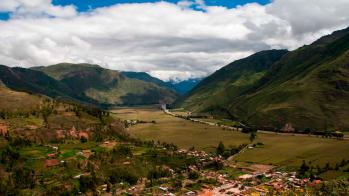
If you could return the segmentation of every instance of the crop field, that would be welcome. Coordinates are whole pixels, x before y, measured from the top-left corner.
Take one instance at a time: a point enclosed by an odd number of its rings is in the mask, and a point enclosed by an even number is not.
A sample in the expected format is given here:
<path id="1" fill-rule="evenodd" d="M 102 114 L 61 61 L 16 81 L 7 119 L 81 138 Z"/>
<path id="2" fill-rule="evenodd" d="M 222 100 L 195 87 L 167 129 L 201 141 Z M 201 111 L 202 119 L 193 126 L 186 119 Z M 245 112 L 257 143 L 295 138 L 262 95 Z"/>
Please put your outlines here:
<path id="1" fill-rule="evenodd" d="M 157 108 L 120 108 L 113 111 L 116 116 L 122 119 L 135 119 L 147 121 L 156 120 L 155 124 L 149 123 L 132 126 L 129 130 L 132 135 L 142 139 L 173 143 L 182 148 L 189 148 L 193 146 L 198 149 L 209 151 L 213 150 L 221 140 L 227 146 L 232 145 L 236 146 L 245 143 L 249 143 L 249 135 L 243 133 L 224 130 L 218 127 L 195 123 L 178 118 L 173 117 L 165 114 Z M 249 149 L 243 153 L 236 157 L 235 161 L 276 165 L 286 167 L 299 167 L 303 160 L 308 162 L 311 161 L 314 166 L 318 165 L 323 166 L 328 162 L 333 166 L 338 163 L 343 159 L 349 159 L 349 140 L 340 140 L 320 138 L 307 136 L 298 136 L 258 133 L 255 142 L 263 143 L 263 145 L 257 148 Z"/>
<path id="2" fill-rule="evenodd" d="M 183 119 L 177 118 L 167 115 L 158 109 L 156 108 L 122 108 L 113 110 L 114 115 L 122 119 L 136 119 L 146 121 L 151 121 L 155 119 L 156 123 L 152 123 L 140 124 L 130 127 L 129 130 L 131 134 L 141 139 L 158 141 L 177 144 L 181 148 L 189 148 L 193 146 L 198 149 L 209 151 L 214 150 L 220 141 L 224 141 L 226 146 L 230 145 L 235 146 L 245 143 L 245 144 L 249 143 L 249 135 L 238 132 L 227 131 L 220 128 L 188 121 Z"/>
<path id="3" fill-rule="evenodd" d="M 262 147 L 250 149 L 239 155 L 236 160 L 246 162 L 251 162 L 281 166 L 285 166 L 290 167 L 295 166 L 299 166 L 303 160 L 309 162 L 310 160 L 315 167 L 317 165 L 322 166 L 328 162 L 333 166 L 338 163 L 343 159 L 349 159 L 349 155 L 348 151 L 349 147 L 349 140 L 341 140 L 320 138 L 307 136 L 291 136 L 272 134 L 258 133 L 257 138 L 255 142 L 260 142 L 264 144 Z"/>

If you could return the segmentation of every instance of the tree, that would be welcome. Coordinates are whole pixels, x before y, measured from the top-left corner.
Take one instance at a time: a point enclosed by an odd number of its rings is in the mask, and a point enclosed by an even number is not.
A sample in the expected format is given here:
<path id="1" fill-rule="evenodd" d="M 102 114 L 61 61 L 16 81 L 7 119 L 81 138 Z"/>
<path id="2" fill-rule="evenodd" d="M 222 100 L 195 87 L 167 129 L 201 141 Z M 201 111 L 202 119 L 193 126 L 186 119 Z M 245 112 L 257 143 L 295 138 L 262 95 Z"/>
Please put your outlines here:
<path id="1" fill-rule="evenodd" d="M 81 143 L 86 143 L 87 142 L 87 138 L 82 136 L 80 139 Z"/>
<path id="2" fill-rule="evenodd" d="M 189 179 L 194 180 L 198 179 L 200 176 L 200 174 L 199 173 L 195 171 L 191 171 L 190 173 L 189 171 L 188 177 Z"/>
<path id="3" fill-rule="evenodd" d="M 309 171 L 310 168 L 309 167 L 306 163 L 305 160 L 303 160 L 302 165 L 300 167 L 299 171 L 299 175 L 303 177 L 307 171 Z"/>
<path id="4" fill-rule="evenodd" d="M 216 153 L 219 155 L 223 155 L 223 154 L 225 151 L 225 147 L 223 143 L 221 142 L 220 142 L 216 150 Z"/>
<path id="5" fill-rule="evenodd" d="M 249 138 L 251 143 L 255 140 L 257 135 L 255 131 L 253 131 L 250 133 L 250 137 Z"/>

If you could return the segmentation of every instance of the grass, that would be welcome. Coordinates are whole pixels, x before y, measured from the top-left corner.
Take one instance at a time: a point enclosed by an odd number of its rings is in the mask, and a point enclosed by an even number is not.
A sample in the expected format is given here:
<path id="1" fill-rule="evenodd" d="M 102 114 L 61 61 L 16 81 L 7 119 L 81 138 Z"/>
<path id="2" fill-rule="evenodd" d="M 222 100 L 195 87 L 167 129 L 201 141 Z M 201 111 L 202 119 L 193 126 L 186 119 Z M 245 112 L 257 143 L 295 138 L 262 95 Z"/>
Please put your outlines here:
<path id="1" fill-rule="evenodd" d="M 214 150 L 220 141 L 224 141 L 225 146 L 231 146 L 229 145 L 237 146 L 244 143 L 248 143 L 248 135 L 238 132 L 227 131 L 220 128 L 206 125 L 172 117 L 155 108 L 120 108 L 113 111 L 117 117 L 125 120 L 128 119 L 135 119 L 149 121 L 156 120 L 155 124 L 150 123 L 137 125 L 130 128 L 129 130 L 131 134 L 141 139 L 158 141 L 177 144 L 181 148 L 189 148 L 193 146 L 198 149 L 203 150 L 210 151 Z"/>
<path id="2" fill-rule="evenodd" d="M 173 143 L 182 148 L 189 148 L 193 146 L 198 149 L 202 149 L 208 151 L 212 151 L 221 140 L 226 146 L 233 145 L 238 145 L 244 143 L 249 143 L 249 135 L 237 132 L 226 131 L 216 127 L 195 123 L 167 115 L 155 108 L 121 108 L 114 110 L 116 116 L 122 119 L 136 119 L 149 121 L 154 120 L 158 123 L 154 124 L 141 124 L 134 126 L 129 129 L 130 133 L 135 136 L 142 139 Z M 349 141 L 345 140 L 341 141 L 332 139 L 328 139 L 305 136 L 289 136 L 283 135 L 258 133 L 255 143 L 260 142 L 265 144 L 259 148 L 249 149 L 235 159 L 240 162 L 244 162 L 266 164 L 270 164 L 287 168 L 292 168 L 299 167 L 303 160 L 312 161 L 313 166 L 319 165 L 324 166 L 328 161 L 332 166 L 344 159 L 349 159 L 349 153 L 346 152 L 349 148 Z"/>
<path id="3" fill-rule="evenodd" d="M 301 164 L 302 160 L 311 161 L 314 166 L 317 165 L 323 166 L 328 162 L 333 165 L 340 162 L 343 159 L 349 159 L 349 154 L 346 152 L 349 148 L 349 141 L 346 140 L 340 141 L 332 139 L 328 139 L 305 136 L 289 136 L 273 134 L 265 134 L 259 133 L 255 142 L 262 142 L 264 145 L 260 148 L 249 149 L 237 157 L 238 161 L 268 164 L 290 167 L 297 167 Z"/>
<path id="4" fill-rule="evenodd" d="M 35 109 L 40 106 L 42 102 L 42 98 L 38 97 L 40 96 L 31 95 L 27 93 L 23 92 L 19 92 L 11 90 L 6 87 L 0 85 L 0 110 L 11 111 L 17 111 L 19 107 L 21 112 L 22 111 L 29 111 L 33 109 Z"/>
<path id="5" fill-rule="evenodd" d="M 32 116 L 26 117 L 22 117 L 12 118 L 7 120 L 9 123 L 11 128 L 21 128 L 29 126 L 40 127 L 42 127 L 44 124 L 44 122 L 42 118 L 39 118 L 35 116 L 30 115 Z"/>

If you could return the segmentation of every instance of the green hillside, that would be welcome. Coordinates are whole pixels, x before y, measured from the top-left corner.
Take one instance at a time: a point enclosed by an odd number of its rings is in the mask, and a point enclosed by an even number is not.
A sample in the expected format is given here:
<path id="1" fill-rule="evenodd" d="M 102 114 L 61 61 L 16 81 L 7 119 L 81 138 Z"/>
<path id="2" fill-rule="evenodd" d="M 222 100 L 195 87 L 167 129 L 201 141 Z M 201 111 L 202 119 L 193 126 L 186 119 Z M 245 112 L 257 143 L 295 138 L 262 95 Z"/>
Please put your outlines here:
<path id="1" fill-rule="evenodd" d="M 16 67 L 12 68 L 2 65 L 0 65 L 0 79 L 5 86 L 12 89 L 19 91 L 24 91 L 33 93 L 46 95 L 50 97 L 57 98 L 66 98 L 77 99 L 86 101 L 89 100 L 86 96 L 77 94 L 78 93 L 73 92 L 71 88 L 39 71 L 29 69 L 21 68 Z"/>
<path id="2" fill-rule="evenodd" d="M 349 129 L 349 111 L 344 108 L 349 108 L 349 28 L 325 37 L 311 45 L 306 46 L 289 53 L 277 63 L 273 65 L 272 70 L 247 93 L 231 102 L 229 106 L 229 110 L 237 115 L 242 119 L 253 124 L 268 126 L 276 126 L 280 127 L 286 123 L 292 123 L 296 128 L 303 129 L 307 128 L 322 129 Z"/>
<path id="3" fill-rule="evenodd" d="M 3 85 L 0 80 L 0 111 L 23 111 L 28 111 L 39 108 L 43 100 L 43 98 L 39 96 L 29 94 L 29 93 L 15 91 L 10 89 Z"/>
<path id="4" fill-rule="evenodd" d="M 178 101 L 176 104 L 195 111 L 206 112 L 214 110 L 216 112 L 220 110 L 224 112 L 226 107 L 231 101 L 233 99 L 250 87 L 253 83 L 263 77 L 272 64 L 278 60 L 288 52 L 285 50 L 272 50 L 268 51 L 263 51 L 243 59 L 234 62 L 222 68 L 200 82 L 189 94 Z"/>
<path id="5" fill-rule="evenodd" d="M 170 90 L 149 82 L 128 78 L 116 71 L 105 69 L 97 65 L 85 64 L 75 64 L 63 63 L 46 67 L 33 67 L 32 70 L 36 70 L 44 73 L 54 78 L 64 85 L 70 88 L 75 94 L 84 96 L 100 104 L 109 105 L 125 105 L 148 104 L 152 104 L 162 102 L 171 102 L 176 98 L 176 94 Z"/>
<path id="6" fill-rule="evenodd" d="M 349 129 L 349 111 L 344 108 L 349 108 L 349 29 L 345 29 L 324 37 L 310 45 L 302 47 L 283 56 L 280 60 L 273 64 L 269 64 L 270 69 L 264 69 L 264 71 L 246 72 L 248 65 L 243 65 L 238 67 L 237 63 L 243 61 L 253 58 L 255 55 L 239 61 L 237 61 L 217 72 L 204 81 L 195 89 L 191 92 L 189 97 L 178 105 L 196 111 L 213 112 L 220 115 L 222 110 L 234 117 L 248 124 L 267 127 L 275 127 L 280 128 L 286 123 L 291 123 L 298 129 L 304 129 L 308 128 L 325 130 L 326 129 Z M 251 61 L 251 67 L 259 65 L 257 64 L 262 62 L 258 59 L 257 62 Z M 230 77 L 220 77 L 224 74 L 217 74 L 221 71 Z M 235 65 L 236 69 L 230 69 Z M 240 75 L 237 78 L 235 74 Z"/>

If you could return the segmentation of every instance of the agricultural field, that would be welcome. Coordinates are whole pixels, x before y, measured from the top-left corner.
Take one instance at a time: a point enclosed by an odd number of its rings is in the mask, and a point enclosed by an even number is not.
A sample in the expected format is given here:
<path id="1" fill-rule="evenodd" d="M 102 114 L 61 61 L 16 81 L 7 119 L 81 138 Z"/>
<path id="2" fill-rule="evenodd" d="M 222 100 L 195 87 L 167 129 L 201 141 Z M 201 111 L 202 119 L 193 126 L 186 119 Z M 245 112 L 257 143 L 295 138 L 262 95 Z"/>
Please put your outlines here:
<path id="1" fill-rule="evenodd" d="M 210 151 L 216 148 L 220 140 L 227 146 L 231 145 L 236 146 L 250 143 L 248 134 L 232 131 L 224 130 L 218 127 L 195 123 L 182 119 L 173 117 L 164 113 L 157 108 L 151 108 L 121 108 L 113 110 L 114 115 L 124 120 L 131 119 L 135 119 L 147 121 L 156 121 L 156 123 L 139 124 L 129 128 L 129 132 L 133 135 L 142 139 L 173 143 L 183 148 L 189 148 L 193 146 L 198 149 Z M 248 149 L 243 153 L 237 156 L 233 161 L 253 163 L 269 164 L 285 168 L 293 169 L 300 166 L 302 161 L 311 162 L 313 166 L 323 166 L 327 163 L 334 165 L 344 159 L 349 159 L 349 141 L 314 137 L 305 135 L 301 136 L 286 135 L 276 134 L 258 133 L 255 142 L 263 144 L 253 149 Z"/>
<path id="2" fill-rule="evenodd" d="M 198 123 L 194 123 L 186 120 L 169 116 L 159 109 L 155 107 L 151 108 L 123 108 L 115 109 L 112 111 L 115 116 L 125 120 L 155 121 L 155 123 L 145 123 L 130 127 L 129 131 L 132 135 L 141 139 L 159 141 L 169 143 L 173 143 L 181 148 L 187 148 L 194 147 L 201 150 L 210 151 L 215 150 L 220 141 L 224 141 L 226 146 L 237 146 L 249 143 L 249 135 L 244 133 L 228 131 L 222 129 L 218 127 L 215 127 Z"/>
<path id="3" fill-rule="evenodd" d="M 281 166 L 292 167 L 297 167 L 301 164 L 303 160 L 312 162 L 314 166 L 318 165 L 322 166 L 328 163 L 333 165 L 340 162 L 343 159 L 349 159 L 349 155 L 348 151 L 349 147 L 349 140 L 341 140 L 321 138 L 306 136 L 291 136 L 275 134 L 258 133 L 255 142 L 265 144 L 260 147 L 250 149 L 239 155 L 236 160 L 244 162 L 251 162 Z"/>

